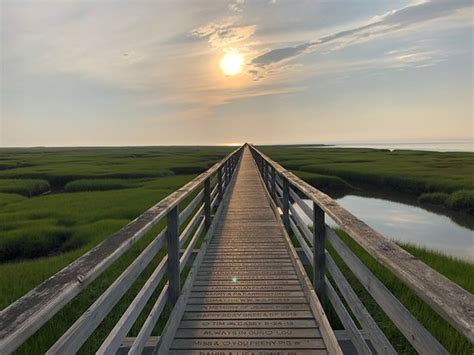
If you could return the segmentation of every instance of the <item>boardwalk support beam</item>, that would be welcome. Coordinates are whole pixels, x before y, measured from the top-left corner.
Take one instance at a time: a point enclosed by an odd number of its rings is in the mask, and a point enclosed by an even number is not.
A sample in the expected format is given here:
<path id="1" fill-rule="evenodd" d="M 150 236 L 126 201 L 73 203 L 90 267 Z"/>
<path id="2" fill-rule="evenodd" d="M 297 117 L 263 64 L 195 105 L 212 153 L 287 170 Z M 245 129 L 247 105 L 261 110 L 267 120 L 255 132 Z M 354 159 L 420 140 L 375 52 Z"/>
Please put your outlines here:
<path id="1" fill-rule="evenodd" d="M 172 306 L 174 306 L 178 299 L 180 294 L 180 278 L 179 251 L 178 220 L 178 206 L 176 206 L 167 214 L 167 224 L 168 222 L 167 231 L 168 253 L 168 262 L 169 284 L 169 301 Z"/>

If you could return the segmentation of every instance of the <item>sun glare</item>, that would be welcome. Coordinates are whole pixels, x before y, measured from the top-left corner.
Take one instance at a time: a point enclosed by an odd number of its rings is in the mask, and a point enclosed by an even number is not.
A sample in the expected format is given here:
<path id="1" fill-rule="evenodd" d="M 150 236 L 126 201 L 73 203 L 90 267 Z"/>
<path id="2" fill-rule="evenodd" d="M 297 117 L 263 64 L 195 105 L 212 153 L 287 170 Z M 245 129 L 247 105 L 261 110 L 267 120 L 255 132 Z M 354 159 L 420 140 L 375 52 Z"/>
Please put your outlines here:
<path id="1" fill-rule="evenodd" d="M 228 76 L 231 76 L 239 74 L 242 71 L 243 59 L 242 55 L 238 53 L 226 53 L 222 58 L 220 62 L 220 67 L 224 74 Z"/>

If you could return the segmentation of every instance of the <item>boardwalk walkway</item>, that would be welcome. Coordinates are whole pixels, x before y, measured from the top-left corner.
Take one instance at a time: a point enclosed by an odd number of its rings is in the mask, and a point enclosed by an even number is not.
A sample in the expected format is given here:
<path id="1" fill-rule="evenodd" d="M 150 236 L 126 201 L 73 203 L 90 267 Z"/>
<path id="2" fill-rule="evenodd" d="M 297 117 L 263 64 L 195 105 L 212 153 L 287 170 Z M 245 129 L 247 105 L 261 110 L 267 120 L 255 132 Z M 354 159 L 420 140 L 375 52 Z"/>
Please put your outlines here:
<path id="1" fill-rule="evenodd" d="M 309 354 L 325 353 L 327 348 L 304 291 L 282 229 L 273 211 L 254 161 L 248 148 L 246 148 L 229 198 L 223 208 L 223 213 L 217 223 L 215 232 L 198 271 L 189 296 L 184 313 L 171 344 L 170 354 Z"/>

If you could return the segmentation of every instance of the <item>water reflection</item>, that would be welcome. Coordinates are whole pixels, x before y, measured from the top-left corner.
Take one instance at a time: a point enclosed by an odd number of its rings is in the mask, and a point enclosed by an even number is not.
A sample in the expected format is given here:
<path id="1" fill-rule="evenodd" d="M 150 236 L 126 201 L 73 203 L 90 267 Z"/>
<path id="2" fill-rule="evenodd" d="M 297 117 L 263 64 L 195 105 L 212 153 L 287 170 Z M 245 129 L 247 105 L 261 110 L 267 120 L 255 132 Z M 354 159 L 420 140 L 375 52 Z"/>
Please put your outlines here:
<path id="1" fill-rule="evenodd" d="M 353 195 L 345 195 L 337 200 L 342 206 L 386 237 L 397 241 L 408 242 L 433 249 L 474 263 L 474 234 L 472 230 L 456 223 L 448 217 L 434 213 L 418 207 L 379 198 Z M 335 223 L 328 218 L 328 224 L 335 227 Z M 309 217 L 304 216 L 306 221 L 310 223 Z M 312 204 L 308 199 L 307 203 Z"/>

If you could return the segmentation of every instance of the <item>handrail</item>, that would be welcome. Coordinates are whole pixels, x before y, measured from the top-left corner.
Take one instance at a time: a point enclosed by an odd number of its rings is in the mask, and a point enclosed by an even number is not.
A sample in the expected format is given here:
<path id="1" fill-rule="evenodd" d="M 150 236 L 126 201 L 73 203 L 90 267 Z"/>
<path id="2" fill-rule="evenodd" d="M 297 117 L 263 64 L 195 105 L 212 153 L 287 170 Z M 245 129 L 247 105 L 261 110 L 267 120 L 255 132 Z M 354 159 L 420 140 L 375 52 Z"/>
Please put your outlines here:
<path id="1" fill-rule="evenodd" d="M 345 232 L 382 265 L 386 267 L 394 274 L 418 296 L 443 318 L 472 342 L 474 342 L 474 296 L 469 292 L 425 264 L 390 240 L 384 237 L 342 207 L 330 197 L 307 183 L 255 148 L 250 145 L 255 159 L 269 188 L 277 191 L 278 184 L 273 183 L 274 179 L 270 170 L 281 176 L 283 184 L 281 188 L 283 192 L 282 208 L 284 221 L 289 219 L 289 192 L 285 194 L 285 189 L 292 187 L 296 189 L 308 199 L 312 201 L 315 207 L 332 218 L 338 225 Z M 290 225 L 288 220 L 288 229 Z"/>
<path id="2" fill-rule="evenodd" d="M 4 354 L 13 352 L 70 301 L 108 268 L 116 260 L 164 218 L 168 216 L 168 226 L 163 229 L 140 255 L 74 325 L 67 331 L 73 334 L 81 331 L 81 337 L 71 336 L 66 342 L 68 347 L 63 348 L 56 344 L 58 349 L 77 349 L 87 338 L 119 299 L 118 295 L 125 292 L 131 283 L 136 279 L 167 239 L 168 243 L 168 261 L 166 262 L 170 276 L 170 286 L 166 288 L 166 297 L 173 301 L 179 294 L 179 271 L 181 267 L 179 257 L 179 250 L 181 246 L 190 235 L 189 227 L 179 238 L 178 228 L 193 212 L 201 203 L 204 208 L 198 208 L 196 214 L 203 215 L 207 227 L 212 219 L 210 211 L 221 198 L 230 181 L 244 146 L 241 146 L 203 173 L 153 206 L 110 237 L 64 268 L 0 312 L 0 353 Z M 201 184 L 205 186 L 203 192 L 199 192 L 183 211 L 179 215 L 178 210 L 179 205 L 195 192 Z M 83 325 L 88 315 L 95 325 L 89 325 L 88 329 Z M 215 191 L 210 190 L 213 175 L 217 175 Z M 197 240 L 196 234 L 203 232 L 201 226 L 195 233 L 192 244 Z M 200 220 L 198 216 L 190 220 L 193 226 Z M 173 259 L 171 251 L 177 255 L 177 260 Z M 184 256 L 184 261 L 188 260 L 189 252 Z M 56 352 L 50 349 L 51 354 Z"/>

